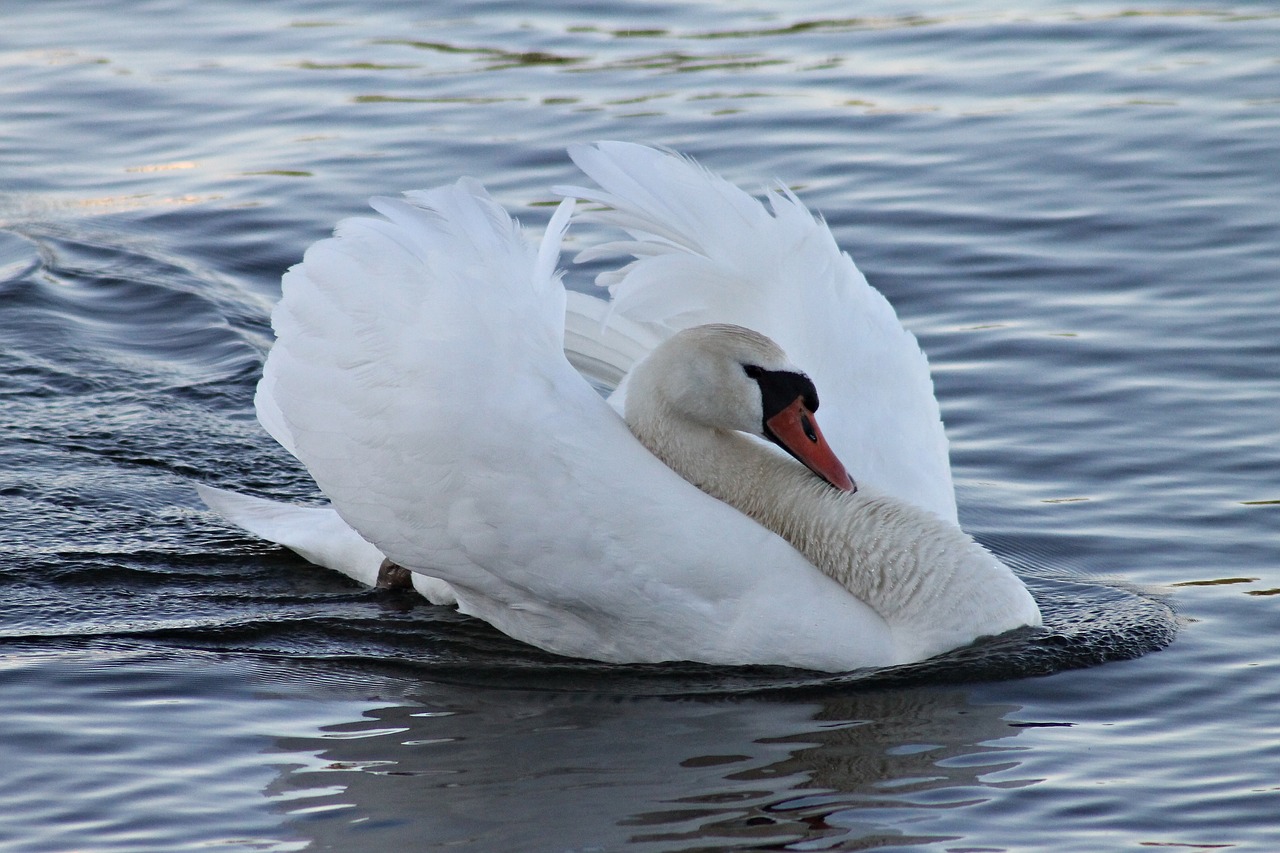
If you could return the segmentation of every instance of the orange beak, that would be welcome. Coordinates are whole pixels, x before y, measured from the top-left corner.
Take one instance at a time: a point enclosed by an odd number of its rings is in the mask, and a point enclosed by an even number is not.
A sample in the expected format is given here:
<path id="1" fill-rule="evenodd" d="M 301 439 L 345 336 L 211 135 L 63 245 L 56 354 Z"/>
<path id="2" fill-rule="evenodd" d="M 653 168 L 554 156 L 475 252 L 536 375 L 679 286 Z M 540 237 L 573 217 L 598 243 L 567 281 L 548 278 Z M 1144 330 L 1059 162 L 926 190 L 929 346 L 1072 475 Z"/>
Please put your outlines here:
<path id="1" fill-rule="evenodd" d="M 798 397 L 795 401 L 764 422 L 767 436 L 825 481 L 844 492 L 856 492 L 856 485 L 823 437 L 813 413 L 805 407 L 803 397 Z"/>

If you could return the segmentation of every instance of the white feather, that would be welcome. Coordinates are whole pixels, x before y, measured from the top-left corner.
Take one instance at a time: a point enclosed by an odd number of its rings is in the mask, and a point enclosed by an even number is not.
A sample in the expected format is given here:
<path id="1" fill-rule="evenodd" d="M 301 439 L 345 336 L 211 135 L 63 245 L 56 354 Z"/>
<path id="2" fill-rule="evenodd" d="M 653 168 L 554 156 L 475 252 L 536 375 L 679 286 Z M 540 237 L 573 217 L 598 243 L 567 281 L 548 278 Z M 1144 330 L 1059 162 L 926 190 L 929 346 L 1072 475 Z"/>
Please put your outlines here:
<path id="1" fill-rule="evenodd" d="M 614 298 L 614 314 L 648 327 L 661 339 L 682 328 L 709 323 L 730 323 L 757 330 L 776 341 L 814 380 L 819 390 L 828 437 L 855 477 L 954 522 L 957 516 L 946 440 L 926 358 L 884 297 L 869 285 L 850 258 L 838 248 L 828 228 L 782 186 L 769 195 L 767 205 L 684 157 L 628 143 L 605 142 L 570 147 L 570 156 L 600 188 L 564 187 L 556 190 L 608 208 L 579 216 L 627 230 L 632 240 L 592 247 L 578 258 L 597 259 L 613 251 L 637 258 L 620 272 L 601 276 Z"/>
<path id="2" fill-rule="evenodd" d="M 474 181 L 372 202 L 383 217 L 348 220 L 287 273 L 273 323 L 277 336 L 258 389 L 257 412 L 267 430 L 304 463 L 334 507 L 301 515 L 204 493 L 209 503 L 246 527 L 367 582 L 369 564 L 384 556 L 452 591 L 460 607 L 515 637 L 555 652 L 609 661 L 695 660 L 731 664 L 778 664 L 833 670 L 900 662 L 922 652 L 889 629 L 884 616 L 832 580 L 777 535 L 683 480 L 638 443 L 620 418 L 630 369 L 677 329 L 711 321 L 753 327 L 779 342 L 820 387 L 824 431 L 855 477 L 955 523 L 945 442 L 924 356 L 881 295 L 870 288 L 824 227 L 789 192 L 775 194 L 767 206 L 679 156 L 620 143 L 574 148 L 571 155 L 602 188 L 565 191 L 609 208 L 586 216 L 624 228 L 632 239 L 587 252 L 624 251 L 637 259 L 613 277 L 614 303 L 564 291 L 553 268 L 572 202 L 561 204 L 538 249 Z M 607 386 L 623 380 L 607 404 L 573 365 Z M 321 544 L 299 535 L 310 523 Z"/>

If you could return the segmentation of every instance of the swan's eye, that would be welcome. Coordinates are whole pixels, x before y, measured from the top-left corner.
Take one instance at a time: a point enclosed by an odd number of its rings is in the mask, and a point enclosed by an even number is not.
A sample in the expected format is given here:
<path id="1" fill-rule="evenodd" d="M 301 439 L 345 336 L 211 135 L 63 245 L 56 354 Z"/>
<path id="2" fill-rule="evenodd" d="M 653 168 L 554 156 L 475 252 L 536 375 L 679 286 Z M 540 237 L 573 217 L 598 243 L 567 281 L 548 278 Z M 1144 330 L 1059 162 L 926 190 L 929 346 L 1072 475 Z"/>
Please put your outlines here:
<path id="1" fill-rule="evenodd" d="M 756 365 L 747 364 L 743 366 L 745 374 L 750 378 L 757 381 L 765 372 L 762 368 Z"/>

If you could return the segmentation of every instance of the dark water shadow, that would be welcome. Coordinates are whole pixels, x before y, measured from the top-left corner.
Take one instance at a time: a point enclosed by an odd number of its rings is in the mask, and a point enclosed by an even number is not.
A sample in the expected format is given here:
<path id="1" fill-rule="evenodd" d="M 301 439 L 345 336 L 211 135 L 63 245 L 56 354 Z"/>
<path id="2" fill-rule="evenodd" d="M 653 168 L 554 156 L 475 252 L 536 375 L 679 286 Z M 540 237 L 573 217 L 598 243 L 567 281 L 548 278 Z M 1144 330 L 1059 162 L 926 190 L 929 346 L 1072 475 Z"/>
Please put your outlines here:
<path id="1" fill-rule="evenodd" d="M 188 612 L 181 623 L 99 634 L 93 642 L 174 646 L 252 655 L 260 658 L 341 662 L 441 683 L 508 689 L 637 696 L 697 697 L 742 696 L 822 697 L 883 688 L 972 683 L 1032 677 L 1137 657 L 1166 647 L 1176 636 L 1179 621 L 1171 606 L 1156 594 L 1116 582 L 1043 574 L 1025 577 L 1044 614 L 1043 628 L 1016 630 L 913 664 L 832 674 L 769 666 L 726 667 L 684 662 L 653 664 L 618 665 L 556 656 L 508 638 L 486 624 L 447 608 L 428 605 L 414 594 L 359 590 L 308 602 L 308 595 L 295 592 L 256 602 L 226 601 L 228 609 L 218 614 L 219 602 L 211 600 L 207 619 L 192 619 Z"/>

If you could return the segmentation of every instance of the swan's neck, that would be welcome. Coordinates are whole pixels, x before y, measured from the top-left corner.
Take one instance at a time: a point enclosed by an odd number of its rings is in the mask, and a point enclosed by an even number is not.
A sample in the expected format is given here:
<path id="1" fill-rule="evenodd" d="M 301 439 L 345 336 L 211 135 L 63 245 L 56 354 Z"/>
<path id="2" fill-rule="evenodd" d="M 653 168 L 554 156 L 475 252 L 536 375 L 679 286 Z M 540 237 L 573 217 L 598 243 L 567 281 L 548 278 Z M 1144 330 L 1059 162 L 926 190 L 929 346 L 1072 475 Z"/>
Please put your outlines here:
<path id="1" fill-rule="evenodd" d="M 906 519 L 896 519 L 903 504 L 863 488 L 851 495 L 832 488 L 796 461 L 760 441 L 737 432 L 702 426 L 670 412 L 635 415 L 628 409 L 628 424 L 639 440 L 682 477 L 709 494 L 729 504 L 787 540 L 812 563 L 891 622 L 919 606 L 919 566 L 912 561 L 883 559 L 886 543 Z M 923 512 L 906 506 L 907 513 L 913 516 Z"/>
<path id="2" fill-rule="evenodd" d="M 961 645 L 982 634 L 996 634 L 1021 625 L 1041 622 L 1033 598 L 1006 567 L 958 528 L 926 511 L 860 483 L 857 493 L 844 493 L 830 486 L 789 457 L 744 434 L 702 426 L 650 402 L 634 411 L 629 401 L 626 419 L 636 437 L 678 474 L 707 493 L 731 505 L 790 542 L 811 563 L 871 607 L 885 620 L 901 660 L 918 660 Z"/>

